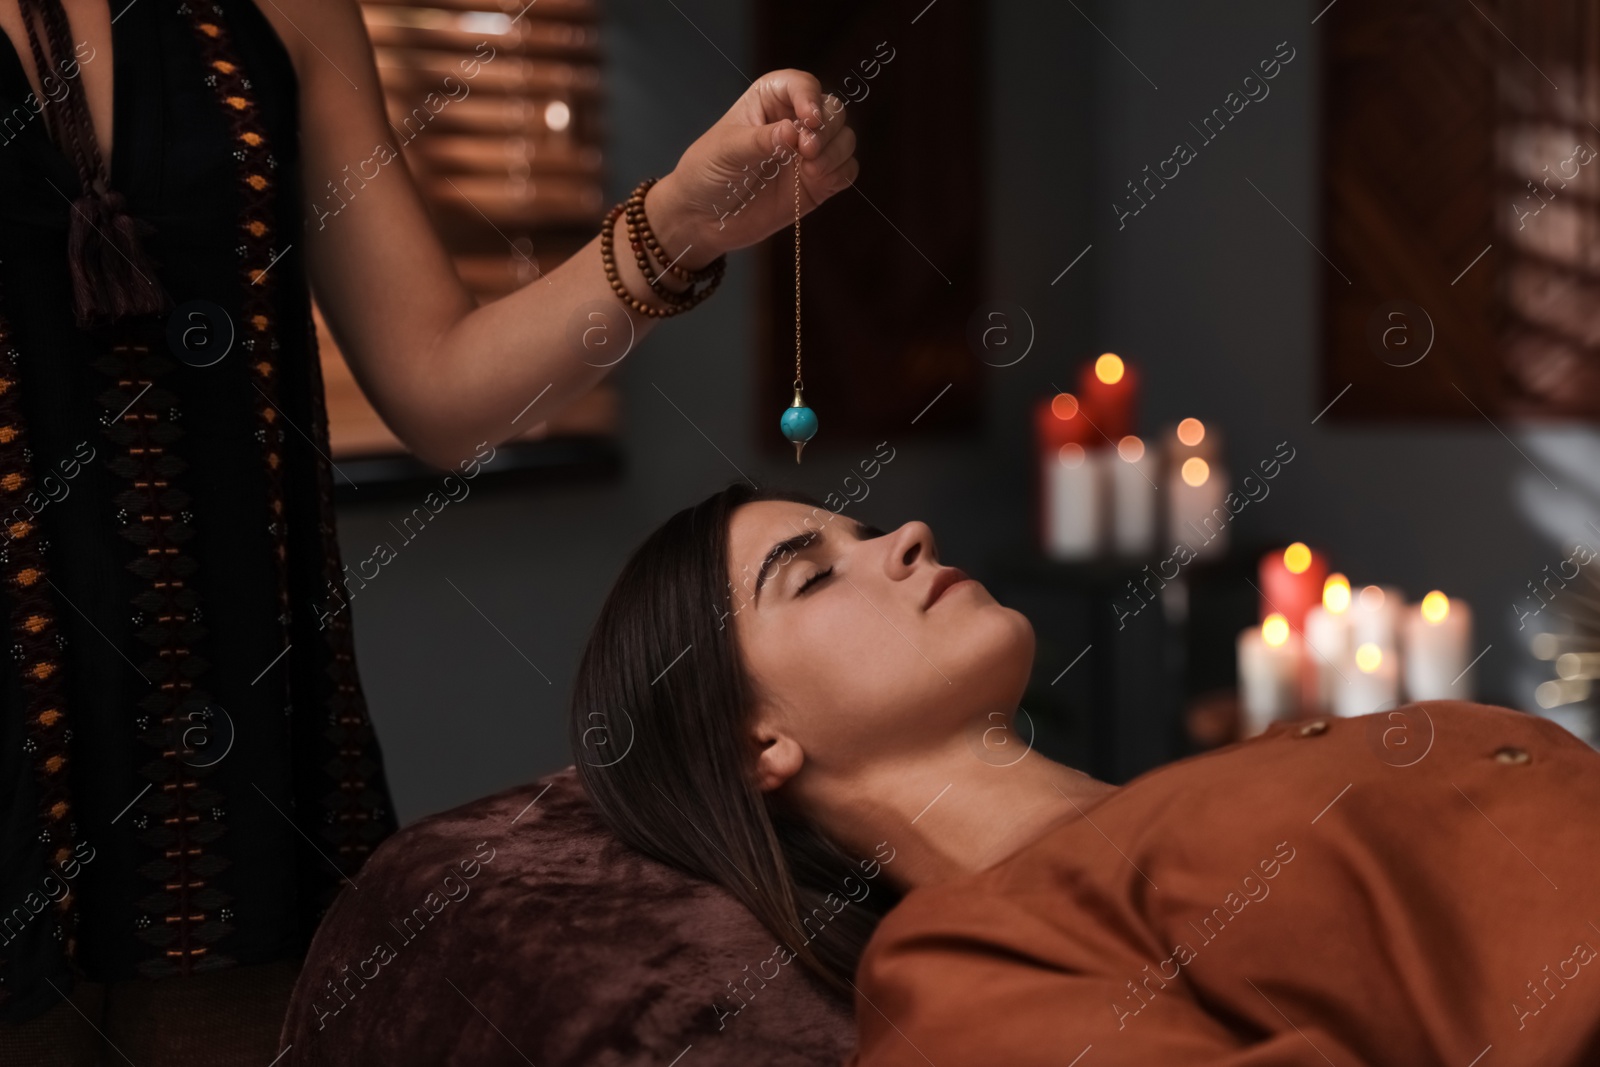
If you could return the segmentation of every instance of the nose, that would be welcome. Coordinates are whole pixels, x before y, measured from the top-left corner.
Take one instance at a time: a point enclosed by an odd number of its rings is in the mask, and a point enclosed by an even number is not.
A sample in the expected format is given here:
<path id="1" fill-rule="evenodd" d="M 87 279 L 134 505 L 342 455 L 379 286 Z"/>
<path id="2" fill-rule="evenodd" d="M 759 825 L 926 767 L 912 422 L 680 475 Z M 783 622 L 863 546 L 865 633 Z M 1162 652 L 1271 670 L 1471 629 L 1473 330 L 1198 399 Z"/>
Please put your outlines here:
<path id="1" fill-rule="evenodd" d="M 912 521 L 904 524 L 891 534 L 885 561 L 886 574 L 892 580 L 902 580 L 914 573 L 920 564 L 924 566 L 937 566 L 937 546 L 932 530 L 925 522 Z"/>

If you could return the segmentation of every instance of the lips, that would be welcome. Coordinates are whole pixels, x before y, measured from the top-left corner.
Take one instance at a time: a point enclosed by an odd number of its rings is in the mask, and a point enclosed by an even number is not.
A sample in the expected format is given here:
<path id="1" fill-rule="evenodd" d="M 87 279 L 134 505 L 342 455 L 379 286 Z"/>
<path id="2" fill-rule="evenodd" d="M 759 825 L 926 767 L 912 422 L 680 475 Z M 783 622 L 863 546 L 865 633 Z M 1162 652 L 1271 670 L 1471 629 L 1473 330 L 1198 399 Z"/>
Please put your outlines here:
<path id="1" fill-rule="evenodd" d="M 949 587 L 961 581 L 970 580 L 970 576 L 957 567 L 948 567 L 942 569 L 935 574 L 930 586 L 927 600 L 924 605 L 924 611 L 931 607 Z"/>

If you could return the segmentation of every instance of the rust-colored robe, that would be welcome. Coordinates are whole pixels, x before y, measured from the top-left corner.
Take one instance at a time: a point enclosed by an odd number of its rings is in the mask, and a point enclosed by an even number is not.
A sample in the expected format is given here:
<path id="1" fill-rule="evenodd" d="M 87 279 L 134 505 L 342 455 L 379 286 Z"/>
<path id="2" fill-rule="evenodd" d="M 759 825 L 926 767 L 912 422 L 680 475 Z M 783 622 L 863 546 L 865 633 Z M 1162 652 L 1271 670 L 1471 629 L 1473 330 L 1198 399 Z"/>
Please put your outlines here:
<path id="1" fill-rule="evenodd" d="M 1275 725 L 1258 737 L 1148 772 L 985 872 L 913 890 L 886 916 L 864 953 L 857 975 L 859 1043 L 852 1067 L 1098 1067 L 1112 1064 L 1222 1067 L 1394 1065 L 1468 1067 L 1600 1065 L 1600 754 L 1551 721 L 1505 709 L 1446 700 L 1358 718 Z"/>

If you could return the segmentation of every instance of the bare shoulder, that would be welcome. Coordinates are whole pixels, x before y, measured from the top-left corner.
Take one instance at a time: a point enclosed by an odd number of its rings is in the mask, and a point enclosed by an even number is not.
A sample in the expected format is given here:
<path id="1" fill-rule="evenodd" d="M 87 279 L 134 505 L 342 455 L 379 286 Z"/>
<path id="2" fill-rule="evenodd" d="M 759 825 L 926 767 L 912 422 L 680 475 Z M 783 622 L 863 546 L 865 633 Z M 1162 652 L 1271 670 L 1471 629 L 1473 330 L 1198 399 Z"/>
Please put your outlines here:
<path id="1" fill-rule="evenodd" d="M 360 70 L 366 68 L 370 46 L 357 0 L 252 0 L 274 28 L 289 53 L 300 81 L 314 83 L 326 76 L 340 81 L 352 79 L 358 84 L 361 80 Z"/>

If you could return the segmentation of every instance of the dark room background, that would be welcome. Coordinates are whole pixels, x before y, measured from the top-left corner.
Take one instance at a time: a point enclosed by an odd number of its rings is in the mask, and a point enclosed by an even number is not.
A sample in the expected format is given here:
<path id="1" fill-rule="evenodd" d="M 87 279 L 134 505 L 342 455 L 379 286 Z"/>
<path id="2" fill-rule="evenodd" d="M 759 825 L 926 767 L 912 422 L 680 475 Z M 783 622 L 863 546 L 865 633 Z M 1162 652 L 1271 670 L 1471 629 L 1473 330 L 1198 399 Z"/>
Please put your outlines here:
<path id="1" fill-rule="evenodd" d="M 1143 433 L 1192 414 L 1221 429 L 1235 470 L 1289 442 L 1297 453 L 1267 497 L 1238 518 L 1241 542 L 1312 540 L 1346 573 L 1401 586 L 1412 596 L 1443 586 L 1475 607 L 1480 697 L 1534 709 L 1533 689 L 1550 671 L 1531 656 L 1516 610 L 1543 569 L 1566 558 L 1575 542 L 1599 544 L 1600 441 L 1582 424 L 1356 424 L 1322 416 L 1319 314 L 1318 17 L 1326 2 L 1128 0 L 1055 4 L 999 0 L 986 6 L 988 94 L 978 143 L 984 169 L 985 299 L 1025 307 L 1037 333 L 1030 355 L 1012 367 L 985 367 L 980 431 L 931 440 L 886 423 L 878 435 L 897 449 L 857 512 L 884 526 L 919 517 L 933 525 L 942 556 L 978 576 L 1032 549 L 1029 405 L 1100 350 L 1124 352 L 1144 374 Z M 672 512 L 744 474 L 828 493 L 868 450 L 818 439 L 800 467 L 758 443 L 751 427 L 775 424 L 787 396 L 758 396 L 756 251 L 733 254 L 724 286 L 702 309 L 662 327 L 621 366 L 623 472 L 619 478 L 528 489 L 480 481 L 354 602 L 360 668 L 403 822 L 569 764 L 564 706 L 583 639 L 615 572 L 641 536 Z M 605 28 L 608 203 L 622 198 L 641 176 L 665 174 L 691 139 L 724 112 L 756 73 L 753 3 L 730 0 L 608 0 Z M 1248 109 L 1137 216 L 1120 225 L 1113 206 L 1145 165 L 1169 154 L 1174 137 L 1284 43 L 1294 52 L 1266 98 Z M 366 555 L 415 501 L 343 505 L 340 536 L 347 560 Z M 861 237 L 859 255 L 933 231 L 939 220 L 914 216 L 891 199 L 876 202 L 891 223 Z M 915 50 L 927 0 L 910 0 L 883 33 L 898 50 Z M 926 182 L 941 181 L 941 144 L 926 145 Z M 1448 173 L 1423 173 L 1416 180 L 1448 186 Z M 1561 720 L 1583 734 L 1588 720 Z"/>

